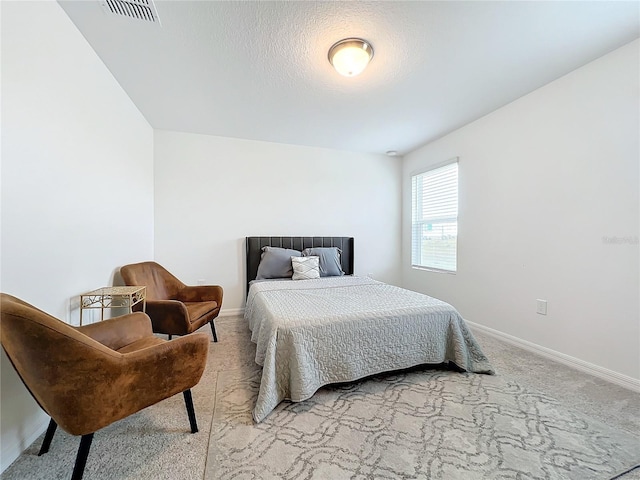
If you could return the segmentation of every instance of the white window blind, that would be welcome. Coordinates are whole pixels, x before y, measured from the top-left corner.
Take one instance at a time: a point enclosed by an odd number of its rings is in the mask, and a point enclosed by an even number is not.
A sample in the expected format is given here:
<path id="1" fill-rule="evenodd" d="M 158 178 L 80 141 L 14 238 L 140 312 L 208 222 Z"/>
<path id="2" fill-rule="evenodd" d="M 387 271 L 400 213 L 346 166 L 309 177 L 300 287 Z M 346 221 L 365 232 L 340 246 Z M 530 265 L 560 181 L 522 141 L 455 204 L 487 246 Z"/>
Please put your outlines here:
<path id="1" fill-rule="evenodd" d="M 458 200 L 458 165 L 457 161 L 412 177 L 412 266 L 455 272 L 457 268 L 457 234 Z"/>

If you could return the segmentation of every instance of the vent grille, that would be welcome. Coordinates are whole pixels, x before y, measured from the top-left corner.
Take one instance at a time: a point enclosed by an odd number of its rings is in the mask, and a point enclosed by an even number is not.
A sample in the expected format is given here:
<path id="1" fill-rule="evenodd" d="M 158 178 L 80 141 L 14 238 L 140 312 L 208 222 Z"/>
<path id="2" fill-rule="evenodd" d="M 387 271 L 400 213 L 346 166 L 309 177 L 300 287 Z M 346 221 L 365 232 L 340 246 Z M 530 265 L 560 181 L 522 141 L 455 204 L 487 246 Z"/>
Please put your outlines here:
<path id="1" fill-rule="evenodd" d="M 127 17 L 159 24 L 160 22 L 153 0 L 101 0 L 100 3 L 104 11 L 109 14 Z"/>

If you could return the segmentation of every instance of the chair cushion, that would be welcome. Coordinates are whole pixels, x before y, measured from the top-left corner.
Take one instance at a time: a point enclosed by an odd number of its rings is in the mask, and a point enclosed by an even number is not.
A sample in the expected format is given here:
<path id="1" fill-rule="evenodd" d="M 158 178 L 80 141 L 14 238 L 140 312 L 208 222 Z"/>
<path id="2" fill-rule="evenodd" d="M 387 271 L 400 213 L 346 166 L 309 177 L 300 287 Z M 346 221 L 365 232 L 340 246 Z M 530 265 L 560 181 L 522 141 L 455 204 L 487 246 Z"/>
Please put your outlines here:
<path id="1" fill-rule="evenodd" d="M 192 323 L 200 318 L 205 315 L 217 309 L 219 305 L 214 301 L 208 301 L 206 302 L 184 302 L 184 306 L 185 305 L 189 314 L 189 321 Z"/>
<path id="2" fill-rule="evenodd" d="M 133 342 L 116 350 L 120 353 L 129 353 L 137 351 L 148 347 L 166 342 L 166 340 L 153 336 L 149 336 Z"/>

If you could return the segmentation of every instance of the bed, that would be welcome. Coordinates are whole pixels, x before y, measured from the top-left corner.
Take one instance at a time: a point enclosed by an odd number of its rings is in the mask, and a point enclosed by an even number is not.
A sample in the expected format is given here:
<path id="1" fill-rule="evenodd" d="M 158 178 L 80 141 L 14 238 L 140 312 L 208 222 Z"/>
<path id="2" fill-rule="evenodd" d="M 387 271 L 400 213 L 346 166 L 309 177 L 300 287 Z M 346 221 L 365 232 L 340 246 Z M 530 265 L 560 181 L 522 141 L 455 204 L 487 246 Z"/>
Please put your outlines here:
<path id="1" fill-rule="evenodd" d="M 421 365 L 450 363 L 467 372 L 493 374 L 493 368 L 460 315 L 451 305 L 431 297 L 371 279 L 353 275 L 353 237 L 247 237 L 247 286 L 248 292 L 245 314 L 256 349 L 256 363 L 263 367 L 259 393 L 253 413 L 254 420 L 261 423 L 283 399 L 298 402 L 308 399 L 321 387 L 329 384 L 353 381 L 372 375 Z M 309 248 L 340 249 L 339 262 L 344 275 L 299 280 L 261 278 L 259 269 L 264 247 L 301 251 Z"/>

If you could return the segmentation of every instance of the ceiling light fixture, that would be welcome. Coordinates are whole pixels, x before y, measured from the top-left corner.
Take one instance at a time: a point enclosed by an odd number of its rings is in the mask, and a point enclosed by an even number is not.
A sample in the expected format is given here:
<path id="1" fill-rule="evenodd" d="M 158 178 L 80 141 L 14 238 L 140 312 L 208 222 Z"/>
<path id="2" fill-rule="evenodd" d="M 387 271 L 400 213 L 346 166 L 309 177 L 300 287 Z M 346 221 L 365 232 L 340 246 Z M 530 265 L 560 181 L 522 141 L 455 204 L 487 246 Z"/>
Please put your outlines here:
<path id="1" fill-rule="evenodd" d="M 338 41 L 329 49 L 328 56 L 329 61 L 333 66 L 337 72 L 344 76 L 351 77 L 358 75 L 364 70 L 373 57 L 374 53 L 372 46 L 365 40 L 358 38 L 349 38 Z"/>

